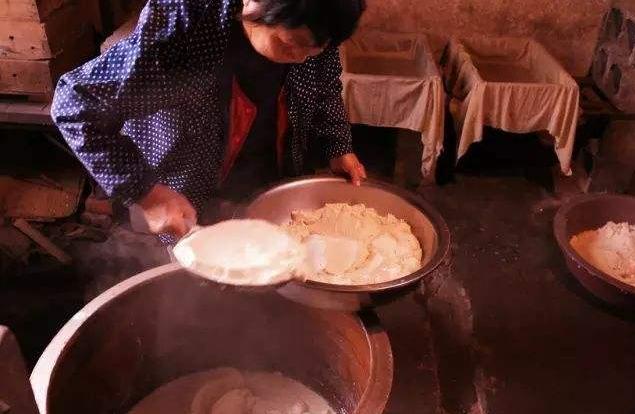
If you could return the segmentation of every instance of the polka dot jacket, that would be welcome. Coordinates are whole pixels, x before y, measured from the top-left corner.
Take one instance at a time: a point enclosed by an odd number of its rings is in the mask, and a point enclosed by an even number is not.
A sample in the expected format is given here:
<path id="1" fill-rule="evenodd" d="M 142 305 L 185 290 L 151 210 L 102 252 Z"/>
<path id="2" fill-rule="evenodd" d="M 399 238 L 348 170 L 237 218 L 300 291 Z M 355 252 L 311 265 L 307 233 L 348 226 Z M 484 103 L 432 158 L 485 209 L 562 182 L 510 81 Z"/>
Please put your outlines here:
<path id="1" fill-rule="evenodd" d="M 226 134 L 222 127 L 218 74 L 231 31 L 241 7 L 241 0 L 149 0 L 143 10 L 134 32 L 100 56 L 63 76 L 58 83 L 52 107 L 52 116 L 67 142 L 89 172 L 108 194 L 128 205 L 139 199 L 156 183 L 166 184 L 188 197 L 198 209 L 211 198 L 218 183 L 226 145 Z M 284 86 L 291 130 L 286 143 L 287 173 L 302 174 L 307 151 L 315 141 L 329 160 L 352 151 L 350 130 L 341 96 L 341 67 L 337 48 L 331 46 L 320 55 L 291 67 Z"/>

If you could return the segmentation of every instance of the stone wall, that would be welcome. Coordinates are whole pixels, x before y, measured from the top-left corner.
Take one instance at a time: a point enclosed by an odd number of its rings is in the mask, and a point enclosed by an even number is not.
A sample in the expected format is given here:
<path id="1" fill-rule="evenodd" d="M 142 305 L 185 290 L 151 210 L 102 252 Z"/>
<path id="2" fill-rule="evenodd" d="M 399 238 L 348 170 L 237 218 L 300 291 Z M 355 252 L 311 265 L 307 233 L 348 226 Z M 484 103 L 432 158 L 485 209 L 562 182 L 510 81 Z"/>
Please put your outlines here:
<path id="1" fill-rule="evenodd" d="M 635 1 L 627 2 L 623 1 L 614 5 L 605 17 L 593 66 L 593 77 L 596 83 L 613 104 L 621 110 L 630 113 L 635 113 L 635 5 Z"/>
<path id="2" fill-rule="evenodd" d="M 368 9 L 361 27 L 393 31 L 423 31 L 435 33 L 441 37 L 482 35 L 495 36 L 533 36 L 551 51 L 574 76 L 583 76 L 588 73 L 596 45 L 603 16 L 608 9 L 611 0 L 418 0 L 368 0 Z"/>
<path id="3" fill-rule="evenodd" d="M 629 191 L 635 177 L 635 122 L 631 121 L 613 121 L 609 125 L 600 143 L 599 152 L 593 159 L 593 169 L 591 173 L 591 179 L 589 191 L 594 192 L 615 192 L 620 193 Z"/>

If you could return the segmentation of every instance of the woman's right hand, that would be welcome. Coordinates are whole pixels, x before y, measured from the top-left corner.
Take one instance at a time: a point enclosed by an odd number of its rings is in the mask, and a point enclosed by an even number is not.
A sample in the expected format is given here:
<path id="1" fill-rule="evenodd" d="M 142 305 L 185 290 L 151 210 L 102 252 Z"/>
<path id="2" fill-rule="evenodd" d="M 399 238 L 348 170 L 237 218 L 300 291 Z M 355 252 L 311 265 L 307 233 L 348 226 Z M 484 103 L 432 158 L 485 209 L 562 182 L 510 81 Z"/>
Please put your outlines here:
<path id="1" fill-rule="evenodd" d="M 191 228 L 197 224 L 197 214 L 195 209 L 187 198 L 181 194 L 167 186 L 162 184 L 156 184 L 146 196 L 138 202 L 150 232 L 157 234 L 166 233 L 178 238 L 183 237 Z"/>

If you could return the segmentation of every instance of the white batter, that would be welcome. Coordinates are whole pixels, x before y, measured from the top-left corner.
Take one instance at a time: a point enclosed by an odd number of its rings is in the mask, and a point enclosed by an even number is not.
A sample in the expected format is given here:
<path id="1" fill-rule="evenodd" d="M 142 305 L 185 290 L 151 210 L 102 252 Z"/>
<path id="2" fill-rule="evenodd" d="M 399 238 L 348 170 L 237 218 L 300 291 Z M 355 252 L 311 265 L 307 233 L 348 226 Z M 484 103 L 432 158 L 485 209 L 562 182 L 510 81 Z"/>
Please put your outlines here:
<path id="1" fill-rule="evenodd" d="M 306 246 L 310 270 L 307 275 L 308 279 L 339 285 L 361 285 L 381 283 L 405 276 L 420 268 L 423 253 L 419 242 L 406 222 L 389 214 L 385 216 L 380 215 L 373 209 L 362 204 L 352 205 L 338 203 L 326 205 L 322 208 L 312 211 L 297 211 L 293 213 L 291 223 L 285 226 L 286 230 Z"/>
<path id="2" fill-rule="evenodd" d="M 583 232 L 571 238 L 570 244 L 585 260 L 601 271 L 635 287 L 635 225 L 627 223 L 619 223 L 609 222 L 600 229 Z"/>
<path id="3" fill-rule="evenodd" d="M 334 414 L 335 412 L 329 405 L 326 400 L 304 385 L 278 373 L 242 372 L 232 368 L 221 368 L 182 377 L 160 387 L 136 405 L 128 414 Z"/>
<path id="4" fill-rule="evenodd" d="M 287 281 L 295 276 L 295 271 L 305 259 L 305 248 L 278 226 L 261 220 L 229 220 L 212 226 L 200 229 L 178 243 L 174 249 L 174 255 L 181 265 L 201 275 L 218 282 L 237 285 L 263 286 Z"/>

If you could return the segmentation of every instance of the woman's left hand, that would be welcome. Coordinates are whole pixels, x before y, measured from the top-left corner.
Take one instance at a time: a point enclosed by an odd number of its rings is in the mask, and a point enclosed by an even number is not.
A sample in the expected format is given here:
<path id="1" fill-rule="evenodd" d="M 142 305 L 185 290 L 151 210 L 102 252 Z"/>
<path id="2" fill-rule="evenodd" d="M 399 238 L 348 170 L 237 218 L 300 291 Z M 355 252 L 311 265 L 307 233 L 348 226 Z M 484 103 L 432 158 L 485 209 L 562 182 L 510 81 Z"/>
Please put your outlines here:
<path id="1" fill-rule="evenodd" d="M 366 172 L 365 168 L 354 153 L 349 153 L 342 156 L 335 158 L 330 161 L 330 167 L 333 172 L 338 173 L 346 174 L 350 177 L 353 184 L 358 186 L 361 185 L 361 181 L 367 178 Z"/>

